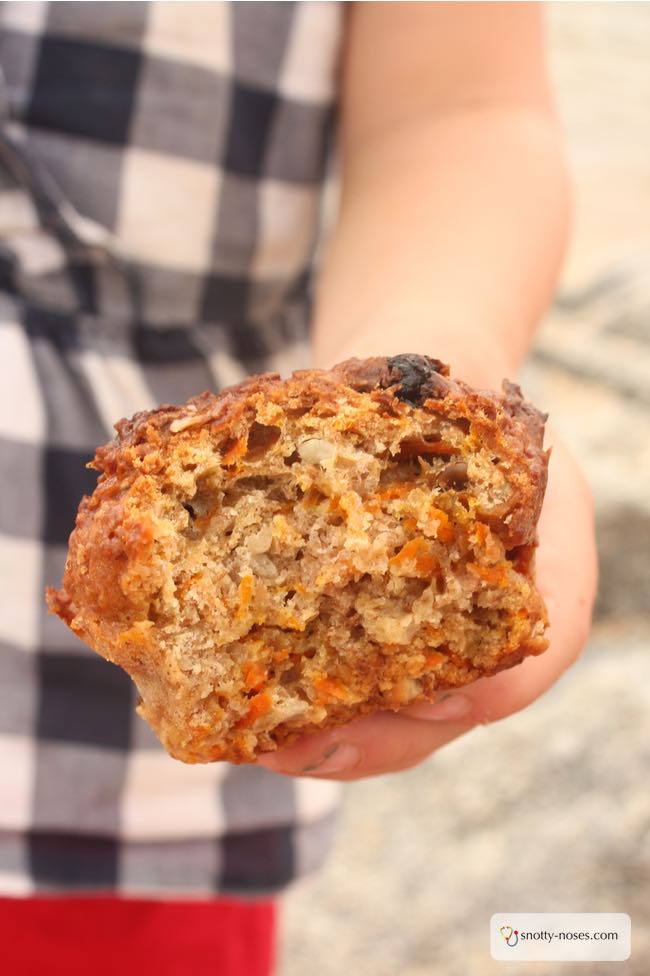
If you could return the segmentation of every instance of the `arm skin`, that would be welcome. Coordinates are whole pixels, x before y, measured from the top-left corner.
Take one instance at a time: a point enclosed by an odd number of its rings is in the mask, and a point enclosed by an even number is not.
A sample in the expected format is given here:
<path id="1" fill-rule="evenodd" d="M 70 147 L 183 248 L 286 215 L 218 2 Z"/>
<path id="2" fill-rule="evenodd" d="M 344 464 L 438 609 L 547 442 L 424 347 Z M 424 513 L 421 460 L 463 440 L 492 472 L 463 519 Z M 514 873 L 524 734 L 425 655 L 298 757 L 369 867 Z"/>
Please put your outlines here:
<path id="1" fill-rule="evenodd" d="M 540 9 L 534 3 L 356 3 L 348 6 L 349 19 L 342 80 L 342 196 L 339 216 L 327 253 L 317 295 L 314 342 L 316 365 L 329 366 L 346 358 L 409 352 L 426 353 L 450 363 L 453 373 L 477 386 L 499 389 L 503 376 L 513 376 L 524 359 L 536 326 L 552 296 L 567 236 L 569 193 L 561 142 L 545 71 Z M 502 718 L 536 700 L 577 657 L 588 635 L 596 579 L 591 498 L 579 470 L 565 449 L 554 438 L 548 490 L 540 525 L 537 580 L 549 607 L 551 648 L 514 669 L 480 681 L 433 704 L 418 704 L 357 720 L 346 727 L 312 735 L 259 761 L 267 768 L 293 775 L 304 774 L 346 780 L 407 768 L 478 723 Z"/>

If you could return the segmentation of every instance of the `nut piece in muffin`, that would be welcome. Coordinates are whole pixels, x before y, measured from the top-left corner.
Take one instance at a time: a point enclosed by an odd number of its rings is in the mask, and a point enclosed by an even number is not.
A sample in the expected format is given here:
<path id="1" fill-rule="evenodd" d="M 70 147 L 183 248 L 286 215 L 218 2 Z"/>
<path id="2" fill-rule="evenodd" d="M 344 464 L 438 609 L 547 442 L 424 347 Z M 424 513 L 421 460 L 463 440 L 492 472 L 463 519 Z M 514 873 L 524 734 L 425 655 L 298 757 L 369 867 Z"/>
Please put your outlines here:
<path id="1" fill-rule="evenodd" d="M 101 474 L 94 494 L 83 499 L 71 538 L 62 589 L 48 592 L 49 606 L 96 652 L 127 670 L 140 690 L 140 710 L 171 755 L 186 762 L 248 761 L 307 732 L 342 724 L 361 715 L 435 697 L 438 690 L 462 686 L 545 650 L 546 611 L 533 577 L 536 528 L 545 489 L 548 457 L 542 446 L 545 417 L 523 400 L 519 388 L 504 381 L 503 395 L 477 391 L 450 376 L 445 364 L 422 355 L 347 361 L 328 371 L 300 371 L 283 381 L 276 373 L 256 376 L 217 395 L 203 393 L 182 406 L 164 406 L 116 424 L 117 438 L 97 451 L 93 465 Z"/>

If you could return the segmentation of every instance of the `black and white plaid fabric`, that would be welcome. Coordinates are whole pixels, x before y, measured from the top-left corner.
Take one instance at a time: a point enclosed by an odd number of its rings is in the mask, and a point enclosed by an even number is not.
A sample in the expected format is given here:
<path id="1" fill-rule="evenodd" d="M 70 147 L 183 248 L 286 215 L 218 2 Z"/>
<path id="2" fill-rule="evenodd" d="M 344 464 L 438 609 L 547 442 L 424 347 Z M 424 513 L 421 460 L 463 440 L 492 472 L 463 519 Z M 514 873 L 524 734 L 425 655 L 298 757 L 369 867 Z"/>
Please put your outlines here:
<path id="1" fill-rule="evenodd" d="M 60 582 L 68 537 L 80 497 L 93 489 L 94 475 L 83 466 L 120 416 L 235 382 L 251 371 L 293 368 L 307 364 L 310 280 L 331 139 L 342 9 L 337 3 L 55 3 L 19 2 L 0 7 L 0 365 L 0 895 L 75 890 L 194 895 L 221 892 L 248 894 L 274 891 L 320 865 L 330 842 L 339 791 L 336 783 L 288 780 L 253 767 L 185 766 L 168 758 L 143 722 L 133 714 L 135 693 L 125 674 L 94 655 L 44 610 L 43 587 Z"/>

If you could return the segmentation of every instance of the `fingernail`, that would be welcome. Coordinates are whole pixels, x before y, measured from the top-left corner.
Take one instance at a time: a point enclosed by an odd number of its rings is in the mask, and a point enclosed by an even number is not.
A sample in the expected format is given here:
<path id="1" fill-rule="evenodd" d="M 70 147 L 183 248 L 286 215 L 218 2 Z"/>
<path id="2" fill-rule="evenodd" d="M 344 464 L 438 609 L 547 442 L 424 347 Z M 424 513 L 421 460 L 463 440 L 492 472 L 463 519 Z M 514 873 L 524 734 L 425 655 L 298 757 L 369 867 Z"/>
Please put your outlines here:
<path id="1" fill-rule="evenodd" d="M 360 750 L 355 746 L 344 743 L 332 745 L 322 756 L 300 770 L 302 775 L 320 775 L 326 773 L 338 773 L 353 769 L 358 763 L 361 757 Z"/>
<path id="2" fill-rule="evenodd" d="M 438 701 L 431 703 L 422 702 L 410 706 L 409 710 L 411 714 L 418 718 L 435 721 L 453 721 L 467 716 L 471 710 L 473 705 L 472 700 L 464 695 L 449 693 L 443 695 Z"/>

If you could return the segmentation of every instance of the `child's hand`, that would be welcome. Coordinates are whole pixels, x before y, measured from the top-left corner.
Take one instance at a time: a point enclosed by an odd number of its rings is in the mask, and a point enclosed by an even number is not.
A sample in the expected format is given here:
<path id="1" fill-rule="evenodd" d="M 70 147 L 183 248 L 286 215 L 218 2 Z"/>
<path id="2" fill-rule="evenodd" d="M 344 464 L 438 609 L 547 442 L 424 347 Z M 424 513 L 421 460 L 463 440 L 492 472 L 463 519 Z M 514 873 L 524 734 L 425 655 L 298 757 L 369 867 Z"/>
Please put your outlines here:
<path id="1" fill-rule="evenodd" d="M 576 462 L 556 438 L 552 438 L 553 451 L 549 467 L 549 483 L 540 523 L 540 544 L 537 555 L 537 581 L 549 608 L 551 647 L 540 656 L 526 659 L 521 665 L 458 690 L 432 704 L 424 703 L 405 707 L 399 713 L 381 712 L 333 730 L 308 736 L 278 752 L 266 754 L 258 764 L 277 772 L 349 780 L 405 769 L 417 764 L 440 747 L 478 724 L 501 719 L 531 703 L 556 681 L 578 656 L 588 636 L 597 575 L 592 505 L 589 491 Z"/>

